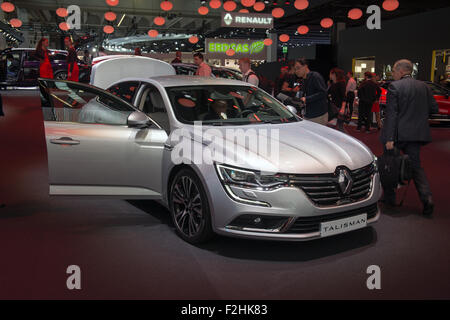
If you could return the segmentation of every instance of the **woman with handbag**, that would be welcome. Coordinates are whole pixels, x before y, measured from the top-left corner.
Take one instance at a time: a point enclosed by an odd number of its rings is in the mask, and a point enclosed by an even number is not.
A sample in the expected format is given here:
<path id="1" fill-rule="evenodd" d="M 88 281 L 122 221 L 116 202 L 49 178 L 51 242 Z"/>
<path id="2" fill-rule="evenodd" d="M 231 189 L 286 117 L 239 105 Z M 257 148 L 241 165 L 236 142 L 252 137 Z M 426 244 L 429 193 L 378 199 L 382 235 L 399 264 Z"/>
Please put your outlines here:
<path id="1" fill-rule="evenodd" d="M 344 128 L 344 124 L 348 119 L 349 115 L 349 111 L 347 107 L 346 94 L 346 86 L 345 75 L 344 71 L 338 68 L 333 68 L 330 72 L 330 79 L 332 83 L 328 91 L 329 100 L 334 109 L 339 110 L 337 116 L 337 122 L 336 127 L 339 131 L 346 132 Z"/>

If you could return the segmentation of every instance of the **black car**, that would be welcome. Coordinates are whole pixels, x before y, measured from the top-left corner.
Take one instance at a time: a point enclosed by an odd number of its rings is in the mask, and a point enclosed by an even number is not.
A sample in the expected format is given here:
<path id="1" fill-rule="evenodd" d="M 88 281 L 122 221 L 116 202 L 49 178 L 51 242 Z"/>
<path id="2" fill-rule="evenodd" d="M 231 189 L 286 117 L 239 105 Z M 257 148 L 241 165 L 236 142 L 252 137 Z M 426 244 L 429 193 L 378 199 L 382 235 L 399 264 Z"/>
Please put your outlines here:
<path id="1" fill-rule="evenodd" d="M 5 87 L 9 86 L 22 87 L 33 87 L 38 85 L 37 80 L 39 77 L 39 69 L 40 61 L 35 55 L 35 49 L 19 48 L 11 48 L 0 51 L 0 86 Z M 54 78 L 60 80 L 65 80 L 67 77 L 67 62 L 66 60 L 68 52 L 63 50 L 50 50 L 49 58 L 52 65 Z M 80 72 L 79 80 L 82 82 L 88 83 L 90 79 L 90 75 L 91 67 L 82 63 L 80 60 L 78 64 Z"/>

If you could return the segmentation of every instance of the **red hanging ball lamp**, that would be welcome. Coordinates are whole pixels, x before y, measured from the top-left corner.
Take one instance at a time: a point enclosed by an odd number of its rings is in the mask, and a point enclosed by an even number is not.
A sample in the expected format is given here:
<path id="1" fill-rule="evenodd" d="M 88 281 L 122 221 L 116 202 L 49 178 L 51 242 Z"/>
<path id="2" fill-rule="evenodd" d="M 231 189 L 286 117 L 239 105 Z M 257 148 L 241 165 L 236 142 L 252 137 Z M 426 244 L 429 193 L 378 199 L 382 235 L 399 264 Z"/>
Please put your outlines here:
<path id="1" fill-rule="evenodd" d="M 289 35 L 285 34 L 281 34 L 279 37 L 279 39 L 281 42 L 285 42 L 289 41 L 290 38 Z"/>
<path id="2" fill-rule="evenodd" d="M 252 7 L 255 3 L 256 0 L 241 0 L 241 4 L 246 7 Z"/>
<path id="3" fill-rule="evenodd" d="M 254 10 L 259 12 L 264 10 L 265 9 L 265 5 L 264 2 L 256 2 L 253 7 Z"/>
<path id="4" fill-rule="evenodd" d="M 235 2 L 233 1 L 226 1 L 225 3 L 224 1 L 223 7 L 225 11 L 233 11 L 235 10 L 237 6 Z"/>
<path id="5" fill-rule="evenodd" d="M 233 56 L 235 54 L 235 50 L 234 50 L 230 48 L 230 49 L 227 50 L 226 53 L 227 56 Z"/>
<path id="6" fill-rule="evenodd" d="M 5 12 L 12 12 L 16 9 L 15 8 L 14 4 L 13 4 L 9 2 L 3 2 L 1 5 L 1 9 Z"/>
<path id="7" fill-rule="evenodd" d="M 161 1 L 160 8 L 164 11 L 168 11 L 172 10 L 173 6 L 172 2 L 168 1 L 163 1 L 162 3 Z"/>
<path id="8" fill-rule="evenodd" d="M 196 44 L 199 40 L 197 36 L 191 36 L 188 41 L 192 44 Z"/>
<path id="9" fill-rule="evenodd" d="M 165 18 L 158 16 L 159 17 L 155 17 L 153 21 L 154 23 L 155 24 L 159 26 L 161 26 L 165 24 Z"/>
<path id="10" fill-rule="evenodd" d="M 308 0 L 296 0 L 294 3 L 294 7 L 299 10 L 305 10 L 309 5 L 309 4 Z"/>
<path id="11" fill-rule="evenodd" d="M 269 46 L 271 46 L 273 43 L 272 39 L 267 38 L 263 40 L 264 44 L 264 45 Z"/>
<path id="12" fill-rule="evenodd" d="M 59 22 L 59 28 L 64 31 L 68 31 L 70 28 L 69 24 L 65 22 L 61 22 L 60 24 Z"/>
<path id="13" fill-rule="evenodd" d="M 206 15 L 210 12 L 209 11 L 208 7 L 204 6 L 200 6 L 198 9 L 198 13 L 201 15 Z"/>
<path id="14" fill-rule="evenodd" d="M 148 31 L 148 35 L 153 38 L 157 37 L 159 33 L 158 32 L 157 30 L 152 29 Z"/>
<path id="15" fill-rule="evenodd" d="M 105 19 L 108 21 L 112 21 L 116 20 L 117 17 L 115 13 L 113 12 L 106 12 L 104 15 Z"/>
<path id="16" fill-rule="evenodd" d="M 303 35 L 308 33 L 309 31 L 309 27 L 305 25 L 302 25 L 297 28 L 298 33 Z"/>
<path id="17" fill-rule="evenodd" d="M 119 0 L 106 0 L 107 5 L 112 6 L 117 6 L 119 4 Z"/>
<path id="18" fill-rule="evenodd" d="M 105 25 L 107 26 L 104 26 L 103 31 L 107 34 L 112 34 L 114 31 L 114 27 L 109 25 Z"/>
<path id="19" fill-rule="evenodd" d="M 59 8 L 56 10 L 56 14 L 60 17 L 64 18 L 64 17 L 68 16 L 68 12 L 66 8 Z"/>
<path id="20" fill-rule="evenodd" d="M 330 18 L 325 18 L 323 19 L 322 19 L 320 23 L 323 28 L 328 28 L 332 27 L 334 23 L 332 19 Z"/>
<path id="21" fill-rule="evenodd" d="M 209 6 L 213 9 L 217 9 L 220 8 L 220 7 L 222 4 L 220 0 L 212 0 L 209 2 Z"/>
<path id="22" fill-rule="evenodd" d="M 384 10 L 389 11 L 395 11 L 399 6 L 399 1 L 395 0 L 385 0 L 382 5 Z"/>
<path id="23" fill-rule="evenodd" d="M 362 10 L 358 8 L 353 8 L 355 9 L 351 9 L 348 13 L 348 18 L 352 19 L 353 20 L 357 20 L 361 18 L 363 14 Z"/>
<path id="24" fill-rule="evenodd" d="M 22 25 L 22 21 L 19 19 L 15 18 L 10 20 L 10 25 L 15 28 L 20 28 Z"/>
<path id="25" fill-rule="evenodd" d="M 285 12 L 284 9 L 280 8 L 276 8 L 272 10 L 272 16 L 275 18 L 279 18 L 283 17 Z"/>

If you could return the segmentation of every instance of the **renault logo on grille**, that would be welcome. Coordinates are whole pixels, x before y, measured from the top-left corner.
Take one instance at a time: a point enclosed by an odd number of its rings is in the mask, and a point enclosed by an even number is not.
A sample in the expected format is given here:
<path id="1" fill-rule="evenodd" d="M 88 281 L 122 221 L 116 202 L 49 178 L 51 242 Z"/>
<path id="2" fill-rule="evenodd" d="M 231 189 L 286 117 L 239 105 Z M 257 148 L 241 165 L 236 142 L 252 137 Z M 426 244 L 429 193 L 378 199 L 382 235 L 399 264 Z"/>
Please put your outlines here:
<path id="1" fill-rule="evenodd" d="M 348 195 L 351 191 L 353 183 L 353 180 L 348 170 L 346 169 L 339 169 L 338 174 L 338 184 L 341 190 L 341 191 L 344 195 Z"/>

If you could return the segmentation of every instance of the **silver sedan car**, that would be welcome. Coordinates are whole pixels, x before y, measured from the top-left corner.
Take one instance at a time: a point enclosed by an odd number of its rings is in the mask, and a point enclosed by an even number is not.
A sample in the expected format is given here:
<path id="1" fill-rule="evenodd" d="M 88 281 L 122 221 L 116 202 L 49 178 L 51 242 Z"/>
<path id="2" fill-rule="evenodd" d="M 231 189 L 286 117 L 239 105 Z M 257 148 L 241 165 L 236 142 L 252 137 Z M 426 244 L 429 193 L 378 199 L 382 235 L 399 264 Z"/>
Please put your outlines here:
<path id="1" fill-rule="evenodd" d="M 215 234 L 259 239 L 286 240 L 307 240 L 325 237 L 365 227 L 378 220 L 380 213 L 377 204 L 381 191 L 375 156 L 363 143 L 336 130 L 301 119 L 274 98 L 261 90 L 241 81 L 172 75 L 149 78 L 127 78 L 114 83 L 105 90 L 93 86 L 65 81 L 39 79 L 48 155 L 50 195 L 101 197 L 158 200 L 168 208 L 178 235 L 190 243 L 200 243 L 208 240 Z"/>

